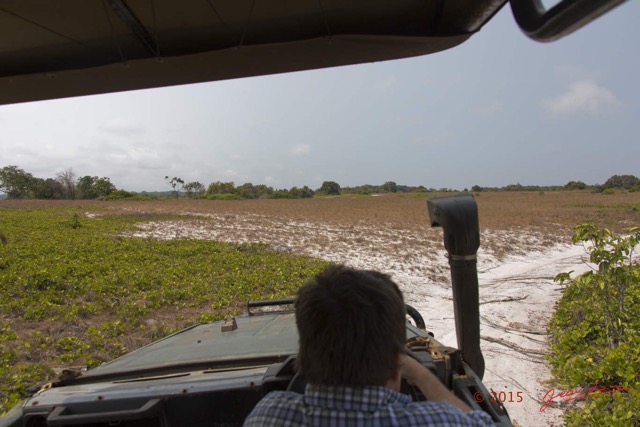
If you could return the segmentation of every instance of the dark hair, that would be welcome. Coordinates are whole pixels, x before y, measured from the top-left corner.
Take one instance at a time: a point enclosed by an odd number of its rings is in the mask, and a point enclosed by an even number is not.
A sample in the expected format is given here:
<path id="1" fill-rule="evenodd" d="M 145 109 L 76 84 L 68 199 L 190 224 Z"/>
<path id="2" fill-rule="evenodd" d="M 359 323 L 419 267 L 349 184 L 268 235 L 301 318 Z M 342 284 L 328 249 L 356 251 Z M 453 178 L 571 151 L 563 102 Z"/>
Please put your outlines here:
<path id="1" fill-rule="evenodd" d="M 328 385 L 357 386 L 370 385 L 383 385 L 396 374 L 398 367 L 398 354 L 403 351 L 406 338 L 406 310 L 402 295 L 396 283 L 387 275 L 375 271 L 354 269 L 343 266 L 331 265 L 300 288 L 295 303 L 296 321 L 300 338 L 300 345 L 297 363 L 309 383 Z"/>

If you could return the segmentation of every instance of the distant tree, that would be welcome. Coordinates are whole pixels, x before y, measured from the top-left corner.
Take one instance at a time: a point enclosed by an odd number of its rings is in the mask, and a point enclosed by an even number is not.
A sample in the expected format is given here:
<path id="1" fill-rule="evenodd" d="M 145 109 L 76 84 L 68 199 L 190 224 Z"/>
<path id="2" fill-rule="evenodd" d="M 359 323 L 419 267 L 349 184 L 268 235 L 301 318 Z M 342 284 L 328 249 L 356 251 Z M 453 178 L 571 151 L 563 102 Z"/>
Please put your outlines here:
<path id="1" fill-rule="evenodd" d="M 262 184 L 258 184 L 260 185 L 255 185 L 253 188 L 255 196 L 255 198 L 261 199 L 265 198 L 269 198 L 273 196 L 274 190 L 272 187 Z"/>
<path id="2" fill-rule="evenodd" d="M 34 197 L 36 192 L 38 183 L 36 178 L 31 174 L 21 169 L 14 165 L 6 166 L 0 169 L 0 190 L 7 194 L 7 197 L 11 199 L 18 199 Z"/>
<path id="3" fill-rule="evenodd" d="M 287 192 L 288 198 L 295 199 L 302 198 L 301 195 L 301 188 L 295 187 L 295 186 L 288 190 L 282 190 Z"/>
<path id="4" fill-rule="evenodd" d="M 129 192 L 123 189 L 119 189 L 114 191 L 108 195 L 103 199 L 108 200 L 115 200 L 130 199 L 147 200 L 151 200 L 151 197 L 142 195 L 138 195 L 137 193 L 133 192 Z"/>
<path id="5" fill-rule="evenodd" d="M 393 192 L 393 193 L 397 192 L 397 184 L 393 181 L 388 181 L 384 183 L 382 187 L 384 191 L 389 192 Z"/>
<path id="6" fill-rule="evenodd" d="M 340 185 L 336 182 L 332 181 L 324 181 L 321 187 L 320 187 L 319 191 L 323 192 L 328 195 L 339 195 L 341 191 Z"/>
<path id="7" fill-rule="evenodd" d="M 96 176 L 85 176 L 78 179 L 76 186 L 79 198 L 86 199 L 95 199 L 95 198 L 108 196 L 117 190 L 114 184 L 111 183 L 110 179 L 106 177 L 100 178 Z"/>
<path id="8" fill-rule="evenodd" d="M 207 189 L 206 194 L 208 196 L 219 194 L 236 194 L 235 184 L 232 182 L 225 182 L 217 181 L 210 184 Z"/>
<path id="9" fill-rule="evenodd" d="M 117 190 L 116 186 L 112 183 L 108 177 L 103 177 L 95 179 L 94 186 L 95 190 L 99 197 L 103 197 L 107 196 L 111 194 Z"/>
<path id="10" fill-rule="evenodd" d="M 165 178 L 171 186 L 174 194 L 177 199 L 179 196 L 179 191 L 175 189 L 177 188 L 178 184 L 183 185 L 184 185 L 184 181 L 180 178 L 176 177 L 169 179 L 169 176 L 165 176 Z"/>
<path id="11" fill-rule="evenodd" d="M 46 179 L 40 179 L 36 178 L 37 182 L 37 188 L 35 193 L 35 197 L 39 199 L 64 199 L 66 195 L 65 189 L 63 185 L 58 181 L 54 179 L 50 178 Z"/>
<path id="12" fill-rule="evenodd" d="M 201 195 L 205 192 L 205 188 L 203 184 L 199 182 L 195 181 L 194 182 L 190 182 L 186 183 L 183 187 L 188 197 L 200 196 Z"/>
<path id="13" fill-rule="evenodd" d="M 256 192 L 253 184 L 251 183 L 244 183 L 244 184 L 236 188 L 236 194 L 238 194 L 241 198 L 246 199 L 252 199 L 256 198 Z"/>
<path id="14" fill-rule="evenodd" d="M 285 189 L 275 189 L 271 197 L 275 199 L 291 199 L 296 197 L 288 192 L 290 191 L 286 189 Z"/>
<path id="15" fill-rule="evenodd" d="M 307 186 L 305 186 L 301 188 L 296 187 L 292 187 L 288 192 L 292 199 L 293 198 L 299 198 L 297 199 L 305 198 L 309 198 L 313 197 L 314 193 L 314 191 Z"/>
<path id="16" fill-rule="evenodd" d="M 570 190 L 583 190 L 587 188 L 587 186 L 584 182 L 580 181 L 569 181 L 564 187 L 565 189 Z"/>
<path id="17" fill-rule="evenodd" d="M 61 183 L 65 190 L 65 194 L 66 198 L 73 200 L 76 198 L 76 176 L 71 167 L 65 170 L 56 174 L 56 179 Z"/>
<path id="18" fill-rule="evenodd" d="M 97 193 L 96 193 L 94 188 L 95 180 L 98 178 L 94 176 L 88 176 L 88 175 L 79 178 L 76 185 L 78 192 L 79 198 L 84 199 L 93 199 L 98 197 Z"/>
<path id="19" fill-rule="evenodd" d="M 614 175 L 605 182 L 603 186 L 605 188 L 619 188 L 630 189 L 640 183 L 640 180 L 636 177 L 632 175 Z"/>
<path id="20" fill-rule="evenodd" d="M 413 186 L 401 185 L 397 184 L 399 185 L 396 185 L 396 192 L 401 193 L 406 193 L 413 192 L 417 191 L 418 187 Z"/>
<path id="21" fill-rule="evenodd" d="M 315 192 L 309 187 L 305 185 L 305 186 L 302 187 L 301 192 L 301 198 L 312 198 L 315 194 Z"/>
<path id="22" fill-rule="evenodd" d="M 523 190 L 523 186 L 518 182 L 517 184 L 510 184 L 504 187 L 503 187 L 505 191 L 521 191 Z"/>
<path id="23" fill-rule="evenodd" d="M 349 187 L 341 187 L 339 191 L 343 194 L 356 194 L 367 195 L 372 193 L 381 192 L 381 186 L 375 186 L 366 184 L 361 186 Z M 316 190 L 321 192 L 321 189 Z"/>
<path id="24" fill-rule="evenodd" d="M 471 191 L 476 192 L 481 192 L 483 191 L 483 187 L 482 187 L 478 185 L 475 185 L 471 187 Z"/>

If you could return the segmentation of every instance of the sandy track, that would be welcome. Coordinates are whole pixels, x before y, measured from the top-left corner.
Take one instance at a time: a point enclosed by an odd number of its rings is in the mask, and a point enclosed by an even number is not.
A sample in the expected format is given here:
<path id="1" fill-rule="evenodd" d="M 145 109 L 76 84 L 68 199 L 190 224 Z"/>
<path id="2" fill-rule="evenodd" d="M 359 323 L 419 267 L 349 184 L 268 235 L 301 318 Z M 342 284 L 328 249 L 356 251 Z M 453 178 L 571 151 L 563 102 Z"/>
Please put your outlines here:
<path id="1" fill-rule="evenodd" d="M 499 259 L 489 250 L 480 249 L 478 266 L 480 287 L 481 343 L 486 365 L 485 384 L 496 392 L 502 391 L 515 398 L 517 392 L 522 392 L 522 402 L 505 403 L 513 420 L 523 426 L 561 425 L 560 408 L 552 407 L 541 413 L 540 408 L 543 396 L 550 387 L 547 383 L 551 375 L 544 359 L 547 345 L 546 324 L 560 295 L 559 285 L 553 283 L 553 278 L 559 271 L 583 271 L 589 267 L 582 261 L 586 256 L 582 246 L 558 245 L 551 247 L 540 244 L 544 239 L 534 234 L 514 234 L 502 231 L 484 231 L 480 239 L 486 247 L 503 247 L 507 241 L 512 254 Z M 448 266 L 443 247 L 441 230 L 415 226 L 399 227 L 395 224 L 355 224 L 323 223 L 260 215 L 233 215 L 197 214 L 195 219 L 144 223 L 136 235 L 163 239 L 184 238 L 209 239 L 234 242 L 268 242 L 277 250 L 307 254 L 361 268 L 377 269 L 391 274 L 403 290 L 406 300 L 423 314 L 428 327 L 443 344 L 457 347 Z"/>
<path id="2" fill-rule="evenodd" d="M 506 404 L 512 418 L 524 426 L 561 425 L 559 408 L 551 407 L 541 413 L 540 408 L 545 394 L 552 386 L 546 383 L 551 376 L 542 353 L 546 352 L 547 344 L 546 325 L 553 311 L 554 304 L 561 296 L 560 287 L 552 281 L 557 272 L 571 271 L 582 272 L 589 267 L 583 262 L 585 252 L 582 246 L 559 246 L 550 250 L 507 259 L 496 268 L 479 275 L 481 302 L 481 344 L 487 367 L 485 383 L 495 391 L 515 392 L 523 391 L 524 400 L 519 403 Z M 505 342 L 490 342 L 487 338 L 501 339 Z"/>

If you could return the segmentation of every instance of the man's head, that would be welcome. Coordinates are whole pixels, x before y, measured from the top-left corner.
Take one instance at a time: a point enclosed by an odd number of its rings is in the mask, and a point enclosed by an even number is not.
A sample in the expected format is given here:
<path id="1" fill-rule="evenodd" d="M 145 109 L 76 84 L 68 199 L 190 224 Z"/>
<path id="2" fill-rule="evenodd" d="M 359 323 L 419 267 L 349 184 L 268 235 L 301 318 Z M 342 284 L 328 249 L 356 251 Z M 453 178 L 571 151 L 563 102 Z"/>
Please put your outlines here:
<path id="1" fill-rule="evenodd" d="M 344 266 L 330 266 L 299 289 L 295 303 L 296 321 L 300 337 L 300 348 L 298 356 L 298 365 L 303 371 L 309 383 L 329 385 L 357 386 L 370 385 L 384 385 L 398 373 L 398 356 L 403 351 L 406 335 L 405 328 L 406 310 L 402 295 L 398 287 L 387 275 L 373 271 L 352 269 Z"/>

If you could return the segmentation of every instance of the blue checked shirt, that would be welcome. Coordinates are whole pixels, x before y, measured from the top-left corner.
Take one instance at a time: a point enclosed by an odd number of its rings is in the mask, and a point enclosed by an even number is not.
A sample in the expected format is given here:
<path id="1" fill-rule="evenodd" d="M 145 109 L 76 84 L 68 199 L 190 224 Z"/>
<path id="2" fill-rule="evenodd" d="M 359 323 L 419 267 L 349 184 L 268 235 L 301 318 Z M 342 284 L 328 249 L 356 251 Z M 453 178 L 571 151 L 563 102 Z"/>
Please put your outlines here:
<path id="1" fill-rule="evenodd" d="M 445 402 L 412 402 L 410 397 L 382 386 L 368 386 L 355 388 L 326 386 L 308 384 L 304 395 L 292 392 L 276 391 L 270 393 L 259 402 L 245 421 L 244 427 L 292 426 L 319 427 L 363 427 L 430 426 L 445 427 L 458 426 L 495 426 L 490 416 L 482 411 L 472 411 L 466 414 L 459 409 Z"/>

